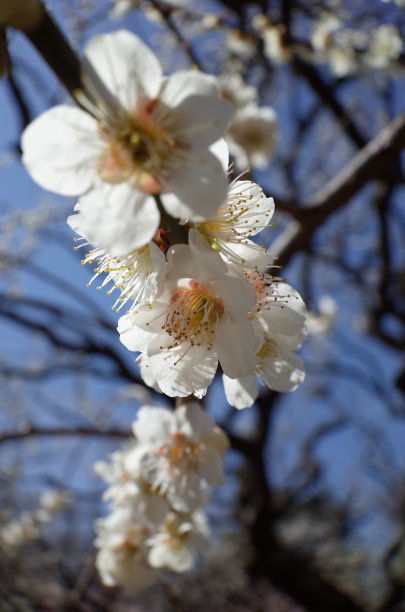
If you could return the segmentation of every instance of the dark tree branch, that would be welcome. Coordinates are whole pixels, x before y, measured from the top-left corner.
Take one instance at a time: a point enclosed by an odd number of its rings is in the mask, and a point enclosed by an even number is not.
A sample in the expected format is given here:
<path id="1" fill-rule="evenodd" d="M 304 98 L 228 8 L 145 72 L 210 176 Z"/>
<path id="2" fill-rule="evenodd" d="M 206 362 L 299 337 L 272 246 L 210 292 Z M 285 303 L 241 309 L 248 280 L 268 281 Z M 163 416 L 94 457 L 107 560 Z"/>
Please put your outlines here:
<path id="1" fill-rule="evenodd" d="M 401 180 L 398 175 L 397 157 L 399 153 L 405 146 L 405 113 L 396 118 L 390 123 L 342 169 L 340 173 L 328 182 L 326 186 L 309 199 L 302 207 L 299 222 L 293 221 L 273 245 L 273 252 L 278 258 L 281 265 L 286 265 L 297 252 L 307 249 L 314 232 L 329 216 L 343 207 L 369 182 L 379 180 L 396 181 Z"/>

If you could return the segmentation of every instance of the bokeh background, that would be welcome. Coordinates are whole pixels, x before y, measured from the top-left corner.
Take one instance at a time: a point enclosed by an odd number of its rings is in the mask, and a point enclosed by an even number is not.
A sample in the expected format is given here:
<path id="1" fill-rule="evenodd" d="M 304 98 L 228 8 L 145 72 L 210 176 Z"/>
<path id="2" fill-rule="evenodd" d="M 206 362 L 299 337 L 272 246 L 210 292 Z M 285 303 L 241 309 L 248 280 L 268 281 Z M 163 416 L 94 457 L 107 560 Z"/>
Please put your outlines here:
<path id="1" fill-rule="evenodd" d="M 375 0 L 161 1 L 50 0 L 46 5 L 74 48 L 80 53 L 91 36 L 125 27 L 149 43 L 167 72 L 192 67 L 220 76 L 223 83 L 238 81 L 234 97 L 236 121 L 238 98 L 247 83 L 257 91 L 256 107 L 272 107 L 277 115 L 277 134 L 259 165 L 250 154 L 250 175 L 276 203 L 274 225 L 260 234 L 260 241 L 270 247 L 282 276 L 301 293 L 309 309 L 309 335 L 300 353 L 307 370 L 306 380 L 294 393 L 278 394 L 264 388 L 254 407 L 238 412 L 227 405 L 220 376 L 208 391 L 205 407 L 230 435 L 232 446 L 226 458 L 227 484 L 215 493 L 209 512 L 213 533 L 212 547 L 193 572 L 184 576 L 166 575 L 154 588 L 137 594 L 101 586 L 94 568 L 93 520 L 106 512 L 101 497 L 105 484 L 95 475 L 93 465 L 125 442 L 139 406 L 146 402 L 168 403 L 141 383 L 134 357 L 119 342 L 113 297 L 87 284 L 94 273 L 90 265 L 83 266 L 66 220 L 75 202 L 44 191 L 31 180 L 21 163 L 20 137 L 25 125 L 52 105 L 69 101 L 69 96 L 25 36 L 16 30 L 7 29 L 8 71 L 0 81 L 0 370 L 1 392 L 0 433 L 0 610 L 160 611 L 186 610 L 299 612 L 404 611 L 405 605 L 405 173 L 403 151 L 405 144 L 405 2 Z"/>

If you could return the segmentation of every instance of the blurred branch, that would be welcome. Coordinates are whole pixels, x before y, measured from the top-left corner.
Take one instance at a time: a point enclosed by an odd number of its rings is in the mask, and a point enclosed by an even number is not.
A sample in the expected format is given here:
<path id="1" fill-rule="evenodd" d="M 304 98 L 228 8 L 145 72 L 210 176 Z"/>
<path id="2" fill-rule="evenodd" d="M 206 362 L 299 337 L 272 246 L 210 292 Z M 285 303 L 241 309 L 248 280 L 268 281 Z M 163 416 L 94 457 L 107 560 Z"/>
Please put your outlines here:
<path id="1" fill-rule="evenodd" d="M 342 169 L 340 173 L 329 181 L 326 186 L 309 199 L 302 207 L 299 221 L 294 221 L 290 223 L 284 232 L 275 242 L 272 249 L 280 264 L 285 266 L 296 252 L 307 249 L 314 232 L 330 215 L 346 205 L 355 194 L 370 181 L 383 180 L 402 180 L 397 171 L 397 155 L 405 147 L 405 114 L 401 114 L 390 123 Z"/>
<path id="2" fill-rule="evenodd" d="M 248 489 L 245 494 L 247 505 L 254 509 L 255 517 L 250 527 L 251 539 L 254 550 L 254 559 L 250 568 L 252 575 L 258 578 L 265 577 L 275 586 L 291 596 L 296 601 L 312 612 L 362 612 L 364 608 L 336 586 L 329 583 L 313 565 L 310 558 L 306 555 L 283 544 L 277 536 L 277 528 L 276 521 L 280 515 L 280 510 L 275 499 L 270 495 L 262 453 L 257 453 L 249 462 L 247 481 Z"/>
<path id="3" fill-rule="evenodd" d="M 43 7 L 42 16 L 36 27 L 24 32 L 31 42 L 56 74 L 62 84 L 74 99 L 76 91 L 82 89 L 80 60 L 78 55 L 74 51 L 68 42 L 44 5 Z"/>
<path id="4" fill-rule="evenodd" d="M 338 101 L 333 94 L 333 87 L 329 84 L 325 83 L 314 67 L 303 61 L 300 57 L 295 56 L 292 62 L 292 66 L 296 74 L 304 78 L 324 104 L 335 117 L 340 125 L 344 133 L 348 135 L 352 142 L 360 149 L 366 145 L 367 141 L 363 134 L 362 135 L 352 120 L 348 116 L 347 112 Z"/>
<path id="5" fill-rule="evenodd" d="M 201 63 L 195 54 L 192 46 L 190 42 L 185 40 L 173 17 L 173 7 L 169 5 L 161 3 L 155 0 L 150 0 L 150 2 L 157 12 L 158 11 L 181 48 L 186 54 L 192 64 L 200 68 L 201 68 Z"/>
<path id="6" fill-rule="evenodd" d="M 21 118 L 21 132 L 28 125 L 31 120 L 31 114 L 28 105 L 22 92 L 19 86 L 16 81 L 14 74 L 13 63 L 9 57 L 9 66 L 7 76 L 8 83 L 12 92 L 15 102 Z"/>
<path id="7" fill-rule="evenodd" d="M 133 383 L 135 379 L 135 373 L 130 370 L 123 359 L 116 350 L 114 350 L 113 345 L 99 342 L 89 336 L 87 326 L 88 319 L 83 315 L 80 320 L 83 324 L 77 325 L 78 321 L 72 326 L 80 333 L 80 342 L 73 342 L 64 337 L 63 330 L 59 333 L 59 326 L 55 326 L 57 329 L 52 328 L 49 322 L 45 323 L 35 320 L 26 315 L 16 312 L 18 304 L 15 300 L 11 300 L 3 295 L 0 304 L 0 315 L 25 328 L 42 333 L 54 345 L 59 348 L 74 352 L 83 352 L 89 355 L 93 354 L 105 356 L 111 360 L 117 368 L 117 374 Z M 67 323 L 67 327 L 71 328 L 74 321 L 69 315 L 57 307 L 37 300 L 25 298 L 25 303 L 34 305 L 49 316 L 51 314 Z"/>
<path id="8" fill-rule="evenodd" d="M 76 427 L 73 429 L 69 429 L 61 427 L 53 428 L 28 427 L 22 431 L 17 431 L 0 434 L 0 444 L 5 442 L 28 439 L 34 436 L 38 436 L 42 437 L 47 436 L 53 437 L 74 436 L 116 437 L 121 438 L 129 438 L 131 435 L 131 431 L 124 431 L 112 428 L 103 430 L 86 427 Z"/>

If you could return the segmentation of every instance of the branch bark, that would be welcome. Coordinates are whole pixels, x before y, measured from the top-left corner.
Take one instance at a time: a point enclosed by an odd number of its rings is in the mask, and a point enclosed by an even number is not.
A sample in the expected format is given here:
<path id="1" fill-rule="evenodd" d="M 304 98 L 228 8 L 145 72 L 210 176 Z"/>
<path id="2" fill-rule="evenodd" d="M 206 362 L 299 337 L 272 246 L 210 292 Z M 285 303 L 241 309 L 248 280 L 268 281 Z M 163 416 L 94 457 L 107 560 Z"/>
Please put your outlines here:
<path id="1" fill-rule="evenodd" d="M 284 266 L 288 263 L 295 253 L 307 249 L 314 232 L 329 216 L 343 207 L 370 181 L 384 180 L 394 182 L 402 181 L 398 166 L 398 154 L 405 146 L 405 113 L 398 116 L 391 122 L 371 141 L 324 187 L 303 204 L 298 221 L 292 221 L 275 242 L 272 249 L 273 255 L 278 258 L 278 262 Z"/>

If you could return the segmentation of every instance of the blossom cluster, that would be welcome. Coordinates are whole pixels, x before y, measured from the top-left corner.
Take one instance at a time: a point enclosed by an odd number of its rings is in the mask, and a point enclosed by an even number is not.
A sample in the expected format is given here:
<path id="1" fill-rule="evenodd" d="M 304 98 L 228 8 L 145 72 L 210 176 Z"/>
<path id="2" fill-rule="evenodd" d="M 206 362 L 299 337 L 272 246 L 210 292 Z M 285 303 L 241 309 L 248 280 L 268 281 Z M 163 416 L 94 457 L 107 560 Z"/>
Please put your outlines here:
<path id="1" fill-rule="evenodd" d="M 18 518 L 13 518 L 4 522 L 0 528 L 0 542 L 1 550 L 6 553 L 12 555 L 28 540 L 32 540 L 39 539 L 43 533 L 44 526 L 53 520 L 71 501 L 70 495 L 66 491 L 58 490 L 49 490 L 42 493 L 39 500 L 39 507 L 31 511 L 25 512 Z"/>
<path id="2" fill-rule="evenodd" d="M 97 535 L 95 544 L 98 549 L 96 564 L 104 583 L 108 585 L 122 584 L 133 588 L 144 587 L 155 579 L 155 568 L 167 568 L 176 572 L 183 572 L 192 568 L 195 562 L 196 554 L 206 549 L 209 541 L 209 529 L 207 519 L 203 509 L 209 499 L 210 489 L 224 483 L 222 456 L 228 445 L 227 437 L 221 429 L 215 426 L 210 417 L 196 402 L 187 402 L 172 412 L 164 408 L 153 406 L 144 406 L 140 408 L 137 419 L 133 424 L 134 441 L 125 448 L 114 453 L 110 463 L 100 462 L 96 464 L 96 472 L 110 484 L 103 497 L 111 503 L 111 514 L 95 522 Z"/>
<path id="3" fill-rule="evenodd" d="M 26 129 L 22 141 L 24 163 L 34 178 L 45 187 L 68 195 L 79 194 L 76 213 L 67 220 L 83 244 L 95 245 L 83 258 L 83 263 L 96 264 L 95 275 L 106 274 L 99 287 L 109 284 L 120 293 L 114 307 L 128 306 L 118 324 L 120 338 L 128 349 L 140 353 L 141 372 L 146 383 L 172 397 L 203 396 L 221 364 L 228 401 L 237 408 L 251 405 L 258 395 L 255 375 L 274 390 L 293 390 L 304 377 L 303 364 L 295 353 L 305 334 L 305 308 L 301 298 L 292 288 L 267 274 L 273 261 L 268 249 L 251 240 L 269 225 L 275 205 L 253 181 L 237 179 L 227 184 L 228 150 L 222 136 L 230 116 L 230 104 L 219 96 L 220 87 L 214 77 L 184 70 L 165 79 L 156 56 L 137 38 L 124 30 L 94 38 L 86 48 L 83 79 L 88 88 L 81 102 L 90 112 L 66 106 L 56 107 L 40 116 Z"/>
<path id="4" fill-rule="evenodd" d="M 334 15 L 326 13 L 314 24 L 311 40 L 315 61 L 319 63 L 328 63 L 333 74 L 338 77 L 344 77 L 369 69 L 391 69 L 399 59 L 403 48 L 403 42 L 397 28 L 393 25 L 383 24 L 371 30 L 367 35 L 363 32 L 354 28 L 344 27 L 340 20 Z"/>
<path id="5" fill-rule="evenodd" d="M 220 365 L 227 402 L 238 409 L 251 406 L 258 396 L 260 383 L 279 391 L 293 391 L 304 378 L 304 365 L 296 353 L 307 333 L 305 304 L 297 291 L 270 273 L 274 261 L 267 247 L 256 242 L 256 237 L 269 228 L 274 210 L 274 199 L 265 196 L 260 186 L 240 175 L 229 183 L 229 156 L 224 134 L 232 141 L 238 158 L 238 122 L 251 122 L 265 138 L 256 140 L 257 150 L 243 146 L 252 162 L 263 166 L 271 153 L 276 119 L 271 108 L 258 109 L 257 99 L 247 87 L 239 98 L 236 85 L 196 71 L 181 71 L 165 78 L 158 59 L 139 38 L 123 30 L 93 38 L 86 48 L 82 68 L 83 89 L 75 93 L 80 108 L 58 105 L 37 118 L 25 131 L 22 138 L 23 160 L 32 177 L 46 189 L 79 198 L 68 223 L 78 235 L 76 249 L 85 248 L 82 263 L 94 266 L 93 280 L 117 293 L 114 310 L 126 309 L 117 323 L 121 342 L 131 351 L 137 352 L 141 375 L 146 385 L 183 403 L 174 413 L 148 406 L 141 408 L 133 428 L 136 441 L 128 448 L 113 455 L 111 464 L 99 463 L 98 472 L 111 484 L 106 495 L 113 505 L 110 516 L 97 522 L 97 565 L 105 584 L 133 584 L 135 573 L 140 585 L 148 584 L 152 567 L 167 567 L 178 572 L 192 568 L 195 554 L 208 543 L 208 525 L 203 511 L 210 489 L 223 483 L 222 455 L 227 445 L 226 437 L 190 397 L 203 398 Z M 226 131 L 232 111 L 233 100 L 234 120 Z"/>
<path id="6" fill-rule="evenodd" d="M 263 41 L 264 54 L 272 61 L 278 63 L 284 63 L 290 61 L 295 55 L 302 56 L 305 60 L 318 64 L 327 64 L 334 75 L 339 78 L 370 70 L 396 68 L 403 49 L 403 43 L 399 30 L 395 25 L 383 24 L 373 28 L 368 27 L 368 32 L 343 22 L 335 12 L 323 11 L 318 11 L 317 17 L 313 21 L 309 44 L 305 45 L 297 42 L 287 42 L 286 29 L 284 24 L 272 24 L 266 15 L 258 13 L 253 17 L 252 23 L 254 28 Z M 401 5 L 402 0 L 397 0 L 397 4 Z"/>

